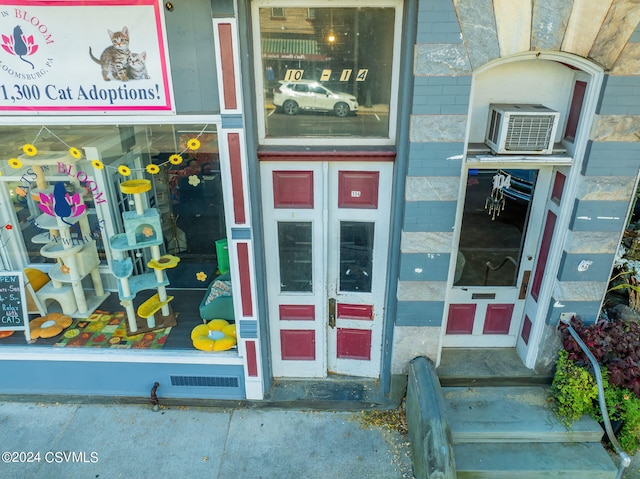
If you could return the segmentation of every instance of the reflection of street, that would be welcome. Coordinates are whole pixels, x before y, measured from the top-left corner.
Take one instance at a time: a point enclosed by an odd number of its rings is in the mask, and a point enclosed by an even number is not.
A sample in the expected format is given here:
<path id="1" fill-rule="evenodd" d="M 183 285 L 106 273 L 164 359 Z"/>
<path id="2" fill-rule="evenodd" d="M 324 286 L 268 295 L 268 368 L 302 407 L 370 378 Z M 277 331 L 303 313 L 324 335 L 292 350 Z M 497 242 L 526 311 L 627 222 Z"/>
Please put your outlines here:
<path id="1" fill-rule="evenodd" d="M 357 114 L 343 118 L 337 117 L 331 112 L 301 112 L 296 115 L 287 115 L 273 109 L 267 110 L 266 123 L 266 133 L 268 137 L 324 136 L 345 137 L 388 137 L 388 129 L 389 117 L 386 109 L 373 109 L 362 108 Z"/>

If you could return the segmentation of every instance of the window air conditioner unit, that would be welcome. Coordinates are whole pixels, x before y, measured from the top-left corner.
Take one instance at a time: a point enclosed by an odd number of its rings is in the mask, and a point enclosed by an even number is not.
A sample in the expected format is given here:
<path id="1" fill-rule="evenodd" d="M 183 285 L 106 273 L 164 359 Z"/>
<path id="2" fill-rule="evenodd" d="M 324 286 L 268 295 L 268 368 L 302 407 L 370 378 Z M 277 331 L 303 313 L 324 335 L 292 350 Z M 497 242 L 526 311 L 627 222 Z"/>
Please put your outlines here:
<path id="1" fill-rule="evenodd" d="M 494 154 L 512 154 L 543 155 L 552 153 L 559 117 L 559 112 L 550 109 L 542 105 L 526 104 L 490 104 L 489 115 L 485 143 L 490 147 Z"/>

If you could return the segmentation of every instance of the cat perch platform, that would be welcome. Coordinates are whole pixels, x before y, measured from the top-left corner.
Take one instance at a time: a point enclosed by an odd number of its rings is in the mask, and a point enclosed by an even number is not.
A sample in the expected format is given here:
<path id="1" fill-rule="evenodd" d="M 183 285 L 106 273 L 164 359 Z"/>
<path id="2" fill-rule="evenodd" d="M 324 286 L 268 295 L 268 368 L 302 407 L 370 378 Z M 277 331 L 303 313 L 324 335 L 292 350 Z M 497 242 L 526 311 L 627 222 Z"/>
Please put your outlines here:
<path id="1" fill-rule="evenodd" d="M 168 304 L 174 297 L 166 295 L 166 287 L 169 283 L 164 269 L 176 267 L 180 259 L 170 255 L 161 256 L 160 249 L 163 239 L 159 211 L 154 208 L 143 208 L 142 195 L 151 189 L 151 183 L 148 179 L 124 181 L 120 186 L 121 192 L 133 196 L 136 211 L 123 212 L 123 217 L 125 233 L 115 235 L 110 238 L 109 244 L 114 253 L 114 260 L 112 264 L 112 272 L 118 279 L 118 291 L 120 300 L 127 313 L 129 333 L 143 332 L 175 325 L 175 317 Z M 133 275 L 133 266 L 131 258 L 126 255 L 127 251 L 149 248 L 152 258 L 147 264 L 154 272 Z M 140 291 L 156 289 L 156 294 L 141 304 L 136 312 L 132 301 Z"/>

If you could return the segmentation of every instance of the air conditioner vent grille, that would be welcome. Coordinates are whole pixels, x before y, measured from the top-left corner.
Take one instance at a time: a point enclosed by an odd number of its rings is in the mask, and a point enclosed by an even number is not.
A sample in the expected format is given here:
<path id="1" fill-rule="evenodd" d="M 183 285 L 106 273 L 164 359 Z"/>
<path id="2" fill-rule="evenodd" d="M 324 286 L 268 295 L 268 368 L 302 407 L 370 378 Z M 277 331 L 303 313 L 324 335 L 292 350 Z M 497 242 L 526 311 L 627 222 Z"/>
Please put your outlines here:
<path id="1" fill-rule="evenodd" d="M 497 154 L 534 154 L 539 155 L 552 153 L 559 120 L 559 113 L 542 105 L 516 104 L 490 104 L 485 143 Z"/>
<path id="2" fill-rule="evenodd" d="M 545 116 L 527 116 L 513 115 L 509 117 L 509 124 L 505 141 L 505 150 L 532 151 L 536 151 L 546 149 L 550 142 L 554 124 L 555 117 L 551 115 Z"/>

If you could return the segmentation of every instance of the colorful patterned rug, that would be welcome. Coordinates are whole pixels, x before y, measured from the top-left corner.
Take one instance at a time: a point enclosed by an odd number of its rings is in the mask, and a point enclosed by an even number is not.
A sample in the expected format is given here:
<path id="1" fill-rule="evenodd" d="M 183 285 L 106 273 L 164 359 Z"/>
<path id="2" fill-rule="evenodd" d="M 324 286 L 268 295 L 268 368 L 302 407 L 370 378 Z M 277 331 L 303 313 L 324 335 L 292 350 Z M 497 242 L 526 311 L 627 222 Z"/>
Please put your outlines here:
<path id="1" fill-rule="evenodd" d="M 164 328 L 127 337 L 127 317 L 123 311 L 113 313 L 97 310 L 88 318 L 75 319 L 71 326 L 62 333 L 62 339 L 54 346 L 61 347 L 120 348 L 125 349 L 157 349 L 162 348 L 168 337 L 172 327 Z"/>

